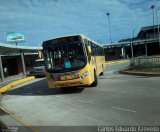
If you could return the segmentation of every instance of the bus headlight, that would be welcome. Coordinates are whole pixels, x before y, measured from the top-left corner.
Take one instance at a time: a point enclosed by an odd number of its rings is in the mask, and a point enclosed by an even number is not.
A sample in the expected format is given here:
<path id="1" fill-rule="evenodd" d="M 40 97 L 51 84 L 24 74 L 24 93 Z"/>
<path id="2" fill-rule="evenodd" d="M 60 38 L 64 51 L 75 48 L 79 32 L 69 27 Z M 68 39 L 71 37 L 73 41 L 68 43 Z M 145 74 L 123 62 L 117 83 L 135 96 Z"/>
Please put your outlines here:
<path id="1" fill-rule="evenodd" d="M 90 74 L 90 71 L 87 71 L 79 77 L 83 78 L 81 79 L 83 79 Z"/>

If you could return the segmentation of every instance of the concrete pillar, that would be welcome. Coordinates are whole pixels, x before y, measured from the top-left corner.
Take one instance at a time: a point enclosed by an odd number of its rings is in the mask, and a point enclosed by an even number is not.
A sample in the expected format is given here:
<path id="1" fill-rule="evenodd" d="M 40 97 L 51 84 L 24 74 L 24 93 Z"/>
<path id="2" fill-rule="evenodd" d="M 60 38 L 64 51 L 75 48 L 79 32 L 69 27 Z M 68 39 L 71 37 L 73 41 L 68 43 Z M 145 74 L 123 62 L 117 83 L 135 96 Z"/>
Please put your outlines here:
<path id="1" fill-rule="evenodd" d="M 126 54 L 125 47 L 123 44 L 122 53 L 124 58 L 126 58 Z"/>
<path id="2" fill-rule="evenodd" d="M 1 53 L 0 55 L 0 71 L 1 81 L 4 81 L 4 76 L 2 63 Z"/>
<path id="3" fill-rule="evenodd" d="M 24 59 L 24 55 L 22 51 L 21 54 L 21 58 L 23 71 L 23 75 L 26 76 L 26 71 Z"/>
<path id="4" fill-rule="evenodd" d="M 147 45 L 145 41 L 145 46 L 146 56 L 148 56 L 148 54 Z"/>
<path id="5" fill-rule="evenodd" d="M 131 45 L 131 49 L 132 59 L 134 56 L 133 43 L 131 39 L 130 47 Z"/>

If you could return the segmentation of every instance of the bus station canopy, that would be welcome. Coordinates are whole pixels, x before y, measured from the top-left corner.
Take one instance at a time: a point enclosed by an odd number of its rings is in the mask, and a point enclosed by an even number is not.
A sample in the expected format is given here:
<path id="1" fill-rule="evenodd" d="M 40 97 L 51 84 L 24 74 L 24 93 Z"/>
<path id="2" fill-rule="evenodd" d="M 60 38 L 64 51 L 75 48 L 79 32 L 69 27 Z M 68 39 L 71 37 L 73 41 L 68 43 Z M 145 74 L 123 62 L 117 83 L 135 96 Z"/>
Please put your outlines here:
<path id="1" fill-rule="evenodd" d="M 16 45 L 8 44 L 0 43 L 0 53 L 1 55 L 12 54 L 21 52 L 26 53 L 34 53 L 40 50 L 42 50 L 42 47 L 38 47 L 28 46 L 24 46 Z"/>

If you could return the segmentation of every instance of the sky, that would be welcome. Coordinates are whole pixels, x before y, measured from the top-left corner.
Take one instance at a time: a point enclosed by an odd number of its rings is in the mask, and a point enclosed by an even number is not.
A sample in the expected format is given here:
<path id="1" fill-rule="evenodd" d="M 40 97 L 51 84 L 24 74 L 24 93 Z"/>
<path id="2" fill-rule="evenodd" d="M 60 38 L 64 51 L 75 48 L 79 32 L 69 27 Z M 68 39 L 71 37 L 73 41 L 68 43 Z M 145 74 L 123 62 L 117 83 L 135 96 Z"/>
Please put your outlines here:
<path id="1" fill-rule="evenodd" d="M 91 39 L 104 45 L 110 43 L 110 33 L 109 28 L 108 17 L 105 13 L 109 12 L 110 25 L 112 40 L 115 43 L 122 39 L 133 37 L 133 30 L 135 35 L 140 31 L 141 27 L 153 25 L 153 16 L 151 8 L 151 5 L 156 3 L 158 18 L 160 17 L 160 0 L 0 0 L 0 43 L 7 43 L 7 32 L 22 32 L 25 37 L 25 43 L 19 43 L 19 45 L 34 46 L 40 46 L 45 40 L 57 37 L 62 36 L 73 34 L 83 34 Z M 156 15 L 155 17 L 155 22 L 157 22 Z"/>

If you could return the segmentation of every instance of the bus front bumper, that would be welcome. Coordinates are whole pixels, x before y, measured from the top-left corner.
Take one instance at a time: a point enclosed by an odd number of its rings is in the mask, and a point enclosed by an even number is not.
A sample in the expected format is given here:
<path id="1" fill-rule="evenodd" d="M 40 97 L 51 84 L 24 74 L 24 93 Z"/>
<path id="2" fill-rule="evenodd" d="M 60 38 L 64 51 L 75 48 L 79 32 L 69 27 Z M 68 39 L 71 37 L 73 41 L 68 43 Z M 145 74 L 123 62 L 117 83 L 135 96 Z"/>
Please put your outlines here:
<path id="1" fill-rule="evenodd" d="M 90 86 L 93 82 L 94 81 L 92 76 L 94 75 L 89 74 L 91 75 L 89 75 L 86 77 L 82 79 L 81 77 L 77 79 L 68 80 L 64 81 L 54 81 L 48 80 L 48 87 L 50 88 L 54 88 L 67 87 L 82 86 Z"/>

